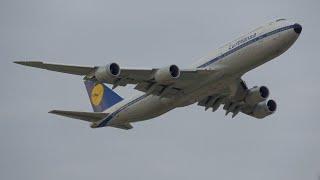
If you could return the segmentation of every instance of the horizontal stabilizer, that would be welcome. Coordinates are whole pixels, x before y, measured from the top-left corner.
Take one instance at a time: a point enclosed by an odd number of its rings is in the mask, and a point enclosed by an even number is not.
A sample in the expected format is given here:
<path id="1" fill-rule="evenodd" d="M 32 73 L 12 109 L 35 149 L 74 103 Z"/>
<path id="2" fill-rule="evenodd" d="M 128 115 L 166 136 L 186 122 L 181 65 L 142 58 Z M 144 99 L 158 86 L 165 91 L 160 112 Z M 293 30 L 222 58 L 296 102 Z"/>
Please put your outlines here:
<path id="1" fill-rule="evenodd" d="M 112 127 L 126 130 L 132 129 L 134 127 L 129 123 L 124 123 L 126 124 L 113 125 L 109 125 Z"/>
<path id="2" fill-rule="evenodd" d="M 67 117 L 81 120 L 89 122 L 96 122 L 104 118 L 108 115 L 108 113 L 94 112 L 85 112 L 71 111 L 53 110 L 48 113 L 50 113 L 58 115 Z"/>
<path id="3" fill-rule="evenodd" d="M 14 63 L 27 66 L 44 69 L 52 71 L 60 72 L 65 73 L 77 75 L 88 75 L 94 71 L 94 67 L 82 66 L 67 65 L 59 64 L 44 63 L 40 61 L 15 61 Z"/>

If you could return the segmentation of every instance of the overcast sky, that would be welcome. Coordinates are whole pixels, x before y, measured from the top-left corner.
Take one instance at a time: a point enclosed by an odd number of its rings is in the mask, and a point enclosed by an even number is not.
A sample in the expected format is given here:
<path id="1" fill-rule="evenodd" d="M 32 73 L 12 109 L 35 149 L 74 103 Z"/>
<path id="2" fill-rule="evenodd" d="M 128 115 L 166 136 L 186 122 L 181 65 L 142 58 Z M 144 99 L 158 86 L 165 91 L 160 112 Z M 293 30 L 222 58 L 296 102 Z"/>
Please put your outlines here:
<path id="1" fill-rule="evenodd" d="M 236 180 L 317 180 L 320 175 L 320 157 L 319 78 L 320 4 L 319 0 L 278 0 L 214 1 L 177 1 L 169 0 L 153 1 L 147 0 L 143 1 L 63 0 L 50 1 L 44 0 L 0 0 L 0 76 L 1 80 L 0 101 L 0 179 L 7 180 L 68 180 L 103 179 L 122 180 L 126 179 L 153 180 L 173 179 L 184 180 L 205 179 Z M 28 68 L 14 64 L 11 61 L 29 59 L 70 64 L 91 65 L 103 65 L 114 61 L 125 67 L 159 67 L 175 63 L 183 68 L 223 44 L 256 27 L 278 18 L 287 18 L 302 24 L 303 30 L 299 39 L 287 52 L 274 60 L 246 74 L 244 78 L 249 86 L 260 85 L 267 85 L 271 92 L 271 97 L 278 102 L 278 111 L 273 115 L 262 120 L 258 120 L 245 115 L 239 115 L 235 118 L 225 117 L 221 109 L 213 113 L 195 105 L 174 110 L 158 118 L 133 124 L 134 129 L 127 131 L 111 128 L 90 129 L 88 123 L 47 114 L 49 110 L 58 109 L 92 111 L 81 77 Z M 117 89 L 122 96 L 127 97 L 138 93 L 130 86 Z"/>

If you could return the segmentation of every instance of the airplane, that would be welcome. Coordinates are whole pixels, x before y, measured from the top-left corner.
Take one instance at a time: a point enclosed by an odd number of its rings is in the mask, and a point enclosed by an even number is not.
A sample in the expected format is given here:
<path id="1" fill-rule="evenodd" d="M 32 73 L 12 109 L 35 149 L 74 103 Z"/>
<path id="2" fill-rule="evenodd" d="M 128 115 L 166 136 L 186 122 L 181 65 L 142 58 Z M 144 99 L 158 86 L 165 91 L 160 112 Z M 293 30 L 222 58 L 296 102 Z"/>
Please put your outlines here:
<path id="1" fill-rule="evenodd" d="M 130 123 L 151 119 L 159 116 L 173 109 L 180 107 L 184 107 L 195 103 L 207 110 L 211 108 L 214 113 L 222 105 L 226 115 L 232 112 L 232 119 L 240 112 L 255 118 L 261 119 L 274 113 L 277 109 L 277 105 L 275 101 L 269 98 L 269 89 L 265 86 L 255 86 L 249 89 L 242 77 L 245 73 L 273 59 L 283 53 L 291 47 L 298 38 L 302 30 L 302 26 L 298 24 L 285 19 L 278 19 L 257 28 L 242 36 L 224 45 L 201 59 L 187 68 L 181 69 L 175 64 L 160 68 L 121 68 L 117 63 L 113 62 L 103 66 L 80 66 L 46 63 L 39 61 L 15 61 L 17 64 L 59 72 L 82 76 L 94 112 L 55 110 L 48 112 L 58 115 L 90 122 L 92 128 L 109 127 L 113 127 L 127 130 L 134 127 Z M 125 100 L 112 90 L 119 86 L 129 85 L 135 85 L 135 89 L 145 93 Z M 112 84 L 112 89 L 106 86 L 105 84 Z"/>

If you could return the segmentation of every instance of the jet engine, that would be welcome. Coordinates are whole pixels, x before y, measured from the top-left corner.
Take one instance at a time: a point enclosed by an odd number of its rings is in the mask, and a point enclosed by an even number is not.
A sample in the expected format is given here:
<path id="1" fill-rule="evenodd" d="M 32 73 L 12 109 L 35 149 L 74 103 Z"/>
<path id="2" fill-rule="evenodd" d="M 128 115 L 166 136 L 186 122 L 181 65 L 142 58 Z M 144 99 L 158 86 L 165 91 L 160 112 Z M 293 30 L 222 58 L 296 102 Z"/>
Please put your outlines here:
<path id="1" fill-rule="evenodd" d="M 119 77 L 121 70 L 118 64 L 116 63 L 111 63 L 105 66 L 101 66 L 96 69 L 95 74 L 94 74 L 96 79 L 100 82 L 109 83 L 111 82 L 118 77 Z"/>
<path id="2" fill-rule="evenodd" d="M 254 87 L 250 89 L 249 89 L 248 93 L 245 98 L 245 102 L 248 104 L 253 106 L 254 105 L 265 100 L 269 97 L 269 91 L 267 87 L 265 86 L 256 87 L 258 86 Z"/>
<path id="3" fill-rule="evenodd" d="M 180 71 L 177 65 L 171 65 L 166 67 L 158 69 L 155 74 L 154 77 L 155 81 L 158 83 L 166 85 L 173 83 L 174 81 L 180 77 Z"/>
<path id="4" fill-rule="evenodd" d="M 264 101 L 257 104 L 256 105 L 253 110 L 252 115 L 257 118 L 261 119 L 275 112 L 277 108 L 277 105 L 275 101 L 273 100 L 267 100 L 269 101 Z"/>

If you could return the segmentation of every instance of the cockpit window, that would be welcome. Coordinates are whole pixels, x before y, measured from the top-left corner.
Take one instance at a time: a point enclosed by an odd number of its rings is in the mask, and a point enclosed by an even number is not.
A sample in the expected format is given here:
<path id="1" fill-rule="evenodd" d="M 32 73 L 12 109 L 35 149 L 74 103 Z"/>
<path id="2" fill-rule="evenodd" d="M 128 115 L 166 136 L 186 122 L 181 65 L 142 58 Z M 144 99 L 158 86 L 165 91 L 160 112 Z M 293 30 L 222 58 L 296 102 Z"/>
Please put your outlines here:
<path id="1" fill-rule="evenodd" d="M 283 18 L 281 19 L 277 19 L 276 22 L 287 20 Z"/>

